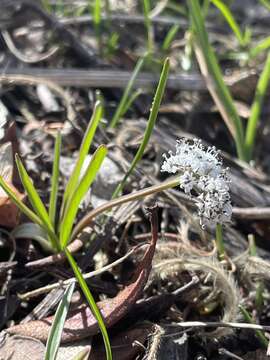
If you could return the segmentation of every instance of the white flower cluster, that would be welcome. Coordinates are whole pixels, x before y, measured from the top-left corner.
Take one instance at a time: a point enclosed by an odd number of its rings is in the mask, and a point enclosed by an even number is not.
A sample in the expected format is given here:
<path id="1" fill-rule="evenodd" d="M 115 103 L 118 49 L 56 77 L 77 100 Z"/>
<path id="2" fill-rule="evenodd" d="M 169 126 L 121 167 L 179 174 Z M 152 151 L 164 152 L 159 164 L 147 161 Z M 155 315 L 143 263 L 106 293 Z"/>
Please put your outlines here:
<path id="1" fill-rule="evenodd" d="M 228 169 L 222 169 L 222 162 L 219 157 L 219 153 L 215 147 L 209 147 L 205 149 L 201 141 L 196 138 L 190 142 L 185 139 L 177 140 L 176 153 L 169 152 L 169 157 L 164 154 L 165 160 L 161 167 L 161 171 L 165 171 L 171 173 L 181 172 L 180 181 L 180 187 L 190 196 L 193 189 L 196 194 L 195 200 L 198 208 L 198 214 L 200 218 L 200 222 L 202 226 L 220 223 L 229 222 L 232 214 L 232 208 L 230 200 L 229 188 Z"/>

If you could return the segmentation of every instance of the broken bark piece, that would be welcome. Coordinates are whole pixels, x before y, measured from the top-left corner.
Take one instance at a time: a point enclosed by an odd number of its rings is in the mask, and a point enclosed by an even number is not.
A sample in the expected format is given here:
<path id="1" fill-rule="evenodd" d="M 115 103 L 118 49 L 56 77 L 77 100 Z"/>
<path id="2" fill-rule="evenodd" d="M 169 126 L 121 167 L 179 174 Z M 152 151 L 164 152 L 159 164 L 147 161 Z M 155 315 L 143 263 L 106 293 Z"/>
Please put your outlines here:
<path id="1" fill-rule="evenodd" d="M 158 236 L 157 212 L 156 207 L 150 210 L 151 219 L 152 237 L 151 242 L 146 251 L 136 271 L 130 284 L 123 289 L 116 297 L 102 301 L 97 303 L 103 317 L 106 327 L 111 327 L 128 313 L 139 297 L 148 279 L 151 268 L 152 261 Z M 99 332 L 99 327 L 97 322 L 90 309 L 87 305 L 83 305 L 82 307 L 71 312 L 67 319 L 63 330 L 61 339 L 62 343 L 70 342 L 100 333 Z M 44 342 L 46 342 L 54 316 L 50 316 L 42 320 L 31 321 L 25 324 L 16 325 L 6 330 L 7 333 L 33 337 Z"/>

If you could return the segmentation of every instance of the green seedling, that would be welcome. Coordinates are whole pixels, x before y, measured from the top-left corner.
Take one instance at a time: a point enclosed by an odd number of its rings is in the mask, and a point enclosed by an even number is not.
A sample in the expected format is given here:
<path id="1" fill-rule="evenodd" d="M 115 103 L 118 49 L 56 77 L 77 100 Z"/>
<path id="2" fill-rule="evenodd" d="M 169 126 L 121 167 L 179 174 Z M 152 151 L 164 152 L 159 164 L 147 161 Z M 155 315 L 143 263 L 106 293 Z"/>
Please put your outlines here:
<path id="1" fill-rule="evenodd" d="M 47 211 L 24 166 L 17 154 L 16 157 L 16 162 L 19 174 L 26 193 L 33 209 L 33 211 L 19 199 L 2 177 L 0 177 L 0 185 L 12 200 L 18 207 L 34 224 L 25 224 L 21 225 L 20 232 L 29 233 L 35 230 L 34 227 L 39 227 L 39 231 L 33 239 L 37 239 L 44 249 L 53 252 L 64 251 L 91 309 L 98 322 L 103 337 L 107 355 L 107 359 L 112 359 L 112 354 L 108 334 L 101 315 L 92 295 L 82 275 L 80 270 L 72 256 L 68 251 L 67 246 L 71 240 L 71 235 L 78 210 L 81 202 L 89 188 L 95 179 L 98 172 L 107 153 L 107 149 L 105 145 L 100 145 L 95 152 L 84 174 L 82 174 L 82 166 L 88 153 L 98 125 L 101 119 L 103 111 L 101 103 L 97 102 L 95 106 L 93 114 L 81 145 L 77 161 L 64 193 L 60 214 L 57 217 L 57 208 L 59 177 L 59 166 L 61 146 L 61 136 L 58 132 L 55 144 L 54 159 L 52 179 L 52 188 L 50 197 L 49 210 Z M 55 334 L 56 340 L 49 339 L 47 350 L 51 354 L 52 345 L 55 350 L 56 345 L 59 340 Z M 61 331 L 61 327 L 57 327 L 52 329 L 58 336 Z M 63 312 L 62 306 L 59 312 Z"/>

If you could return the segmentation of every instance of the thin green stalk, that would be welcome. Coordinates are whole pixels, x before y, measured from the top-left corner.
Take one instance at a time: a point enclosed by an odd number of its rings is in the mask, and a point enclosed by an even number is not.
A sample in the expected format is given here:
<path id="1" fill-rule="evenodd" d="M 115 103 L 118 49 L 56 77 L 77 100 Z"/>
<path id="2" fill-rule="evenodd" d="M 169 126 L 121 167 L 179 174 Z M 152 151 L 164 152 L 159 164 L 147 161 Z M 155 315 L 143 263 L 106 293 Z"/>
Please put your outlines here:
<path id="1" fill-rule="evenodd" d="M 269 85 L 270 75 L 270 52 L 269 52 L 265 63 L 264 68 L 260 76 L 256 89 L 255 97 L 251 109 L 251 113 L 248 122 L 246 131 L 245 144 L 247 156 L 247 159 L 250 160 L 252 159 L 253 152 L 256 135 L 257 125 L 261 112 L 264 98 Z"/>
<path id="2" fill-rule="evenodd" d="M 116 198 L 122 190 L 128 178 L 133 171 L 137 164 L 141 159 L 144 153 L 145 149 L 148 144 L 150 138 L 157 118 L 158 113 L 162 98 L 164 93 L 169 72 L 169 68 L 170 66 L 168 57 L 164 63 L 159 82 L 154 98 L 147 125 L 142 142 L 131 164 L 129 169 L 125 175 L 123 179 L 118 185 L 111 198 Z"/>
<path id="3" fill-rule="evenodd" d="M 264 334 L 261 330 L 255 330 L 255 332 L 259 340 L 263 347 L 268 348 L 268 340 Z M 255 324 L 254 320 L 252 318 L 249 313 L 243 306 L 239 305 L 240 310 L 244 317 L 245 321 L 250 323 L 251 324 Z"/>
<path id="4" fill-rule="evenodd" d="M 162 50 L 165 52 L 167 52 L 169 49 L 178 32 L 180 28 L 180 25 L 176 24 L 174 24 L 170 29 L 167 34 L 163 42 L 162 46 Z"/>
<path id="5" fill-rule="evenodd" d="M 101 0 L 95 0 L 94 4 L 93 13 L 93 19 L 94 27 L 98 44 L 100 55 L 102 52 L 102 46 L 101 27 Z"/>
<path id="6" fill-rule="evenodd" d="M 146 57 L 145 55 L 144 57 L 140 58 L 137 63 L 135 67 L 131 77 L 127 85 L 119 104 L 115 112 L 111 121 L 110 126 L 111 128 L 115 128 L 124 112 L 124 109 L 130 95 L 136 79 L 144 64 Z"/>
<path id="7" fill-rule="evenodd" d="M 112 352 L 109 338 L 106 327 L 104 323 L 103 318 L 97 305 L 83 276 L 76 262 L 66 247 L 64 250 L 67 258 L 71 266 L 75 276 L 83 292 L 91 310 L 97 321 L 102 335 L 106 351 L 106 356 L 107 360 L 112 360 Z"/>
<path id="8" fill-rule="evenodd" d="M 75 240 L 75 239 L 85 227 L 89 225 L 95 217 L 115 207 L 131 201 L 138 200 L 155 193 L 163 191 L 174 187 L 179 186 L 180 183 L 179 176 L 175 176 L 164 182 L 129 194 L 113 199 L 103 204 L 91 211 L 81 219 L 78 223 L 74 228 L 71 237 L 71 241 Z"/>
<path id="9" fill-rule="evenodd" d="M 150 58 L 151 58 L 153 53 L 154 47 L 153 34 L 153 30 L 152 23 L 150 15 L 150 1 L 148 0 L 141 0 L 143 1 L 143 5 L 144 19 L 147 32 L 147 51 Z"/>
<path id="10" fill-rule="evenodd" d="M 220 260 L 223 260 L 225 257 L 225 249 L 224 245 L 222 229 L 222 225 L 218 223 L 216 226 L 216 245 L 218 252 Z"/>
<path id="11" fill-rule="evenodd" d="M 59 182 L 59 164 L 60 160 L 61 140 L 61 133 L 59 132 L 58 131 L 55 143 L 54 157 L 53 162 L 53 168 L 51 186 L 51 190 L 49 208 L 49 217 L 54 228 L 55 228 L 56 220 L 56 213 L 57 201 Z"/>

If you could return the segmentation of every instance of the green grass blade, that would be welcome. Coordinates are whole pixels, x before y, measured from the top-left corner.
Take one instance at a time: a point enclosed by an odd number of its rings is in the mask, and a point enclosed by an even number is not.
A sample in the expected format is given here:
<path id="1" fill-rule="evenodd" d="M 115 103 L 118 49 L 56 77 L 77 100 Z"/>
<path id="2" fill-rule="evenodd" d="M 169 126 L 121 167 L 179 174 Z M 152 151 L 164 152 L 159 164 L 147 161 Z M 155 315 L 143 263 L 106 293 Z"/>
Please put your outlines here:
<path id="1" fill-rule="evenodd" d="M 267 349 L 268 347 L 269 341 L 264 334 L 263 331 L 259 330 L 255 330 L 256 335 L 258 338 L 262 346 Z M 246 322 L 250 323 L 251 324 L 255 324 L 254 320 L 253 319 L 247 310 L 241 305 L 239 305 L 239 308 Z"/>
<path id="2" fill-rule="evenodd" d="M 94 136 L 99 123 L 102 117 L 103 113 L 103 108 L 101 102 L 97 101 L 95 105 L 93 113 L 85 134 L 84 138 L 80 147 L 79 156 L 74 169 L 70 178 L 68 182 L 65 190 L 61 213 L 63 214 L 67 203 L 73 195 L 78 183 L 83 163 L 88 153 Z"/>
<path id="3" fill-rule="evenodd" d="M 101 1 L 99 0 L 95 0 L 94 7 L 93 16 L 93 20 L 95 27 L 99 28 L 101 23 Z"/>
<path id="4" fill-rule="evenodd" d="M 154 127 L 157 117 L 162 98 L 164 93 L 169 72 L 170 63 L 168 57 L 164 63 L 162 71 L 160 76 L 159 83 L 157 87 L 153 102 L 148 121 L 147 125 L 142 142 L 133 160 L 129 169 L 125 175 L 123 179 L 119 184 L 111 197 L 113 198 L 117 197 L 122 190 L 124 186 L 126 181 L 130 175 L 133 171 L 137 164 L 141 159 L 148 143 Z"/>
<path id="5" fill-rule="evenodd" d="M 57 200 L 59 183 L 59 164 L 60 160 L 61 140 L 61 135 L 58 131 L 55 143 L 54 155 L 53 166 L 52 181 L 52 185 L 50 197 L 49 210 L 49 217 L 52 224 L 55 229 Z"/>
<path id="6" fill-rule="evenodd" d="M 124 109 L 132 90 L 135 81 L 144 64 L 145 60 L 145 57 L 143 57 L 138 60 L 131 77 L 127 85 L 119 104 L 115 112 L 111 121 L 110 126 L 111 128 L 115 128 L 119 121 L 121 117 L 124 113 Z"/>
<path id="7" fill-rule="evenodd" d="M 248 160 L 252 159 L 253 150 L 256 137 L 257 124 L 261 113 L 263 101 L 267 90 L 269 85 L 270 75 L 270 52 L 269 52 L 262 72 L 258 81 L 256 89 L 255 96 L 251 109 L 251 113 L 248 122 L 246 132 L 246 136 L 245 141 L 246 151 L 248 155 Z"/>
<path id="8" fill-rule="evenodd" d="M 53 228 L 48 214 L 46 209 L 37 192 L 33 184 L 31 179 L 27 173 L 18 155 L 16 153 L 15 158 L 15 159 L 20 177 L 21 180 L 30 202 L 34 209 L 36 213 L 47 227 L 53 232 Z"/>
<path id="9" fill-rule="evenodd" d="M 95 0 L 94 8 L 93 13 L 93 17 L 94 27 L 98 43 L 100 53 L 102 52 L 102 48 L 101 29 L 101 11 L 102 7 L 101 4 L 101 0 Z"/>
<path id="10" fill-rule="evenodd" d="M 85 174 L 78 185 L 73 193 L 73 195 L 68 203 L 64 214 L 63 219 L 60 224 L 60 238 L 61 248 L 64 249 L 68 242 L 74 221 L 80 204 L 82 200 L 92 183 L 95 179 L 98 172 L 107 153 L 107 149 L 105 145 L 101 145 L 96 151 L 92 157 Z"/>
<path id="11" fill-rule="evenodd" d="M 106 327 L 103 320 L 102 316 L 98 308 L 87 284 L 84 278 L 83 277 L 81 272 L 74 259 L 68 250 L 69 249 L 65 249 L 65 253 L 68 260 L 72 268 L 76 278 L 85 296 L 90 308 L 98 323 L 103 339 L 106 351 L 106 354 L 107 360 L 112 360 L 112 354 L 109 337 L 107 331 Z"/>
<path id="12" fill-rule="evenodd" d="M 223 1 L 219 0 L 212 0 L 212 2 L 220 11 L 237 38 L 239 43 L 241 46 L 245 46 L 246 45 L 244 36 L 242 33 L 240 28 L 235 20 L 233 15 L 229 8 Z"/>
<path id="13" fill-rule="evenodd" d="M 35 223 L 39 225 L 44 228 L 44 225 L 40 218 L 29 208 L 20 200 L 16 194 L 12 189 L 4 180 L 2 176 L 0 176 L 0 185 L 10 198 L 21 211 L 30 219 Z"/>
<path id="14" fill-rule="evenodd" d="M 270 1 L 268 0 L 259 0 L 260 2 L 264 7 L 270 11 Z"/>
<path id="15" fill-rule="evenodd" d="M 188 1 L 190 16 L 191 14 L 193 33 L 195 37 L 195 43 L 197 44 L 204 62 L 206 63 L 202 65 L 207 66 L 207 75 L 212 77 L 212 81 L 208 82 L 209 90 L 217 105 L 220 110 L 225 122 L 232 134 L 236 145 L 238 157 L 246 162 L 247 157 L 245 152 L 244 139 L 244 132 L 243 125 L 237 111 L 231 95 L 224 81 L 221 70 L 213 50 L 209 42 L 207 33 L 198 0 L 190 0 Z"/>
<path id="16" fill-rule="evenodd" d="M 125 114 L 130 108 L 134 102 L 143 92 L 143 90 L 142 89 L 138 89 L 134 91 L 129 98 L 126 103 L 124 107 L 123 108 L 123 113 L 122 111 L 121 116 L 122 118 Z"/>
<path id="17" fill-rule="evenodd" d="M 64 325 L 68 311 L 71 300 L 75 285 L 75 282 L 70 283 L 66 289 L 62 299 L 57 308 L 54 318 L 47 341 L 46 348 L 45 356 L 45 360 L 55 360 L 57 355 L 58 350 L 60 345 L 62 330 L 63 332 Z"/>
<path id="18" fill-rule="evenodd" d="M 176 24 L 172 26 L 168 32 L 163 42 L 162 46 L 162 50 L 165 52 L 167 52 L 168 51 L 180 28 L 180 25 Z"/>
<path id="19" fill-rule="evenodd" d="M 268 37 L 265 38 L 265 39 L 261 41 L 254 47 L 250 50 L 249 55 L 250 58 L 254 58 L 256 57 L 262 52 L 268 49 L 269 49 L 270 45 L 270 36 Z"/>
<path id="20" fill-rule="evenodd" d="M 149 56 L 151 57 L 151 53 L 152 55 L 154 49 L 153 32 L 152 22 L 150 16 L 150 1 L 148 0 L 142 0 L 143 2 L 143 9 L 145 26 L 147 31 L 147 51 Z"/>

